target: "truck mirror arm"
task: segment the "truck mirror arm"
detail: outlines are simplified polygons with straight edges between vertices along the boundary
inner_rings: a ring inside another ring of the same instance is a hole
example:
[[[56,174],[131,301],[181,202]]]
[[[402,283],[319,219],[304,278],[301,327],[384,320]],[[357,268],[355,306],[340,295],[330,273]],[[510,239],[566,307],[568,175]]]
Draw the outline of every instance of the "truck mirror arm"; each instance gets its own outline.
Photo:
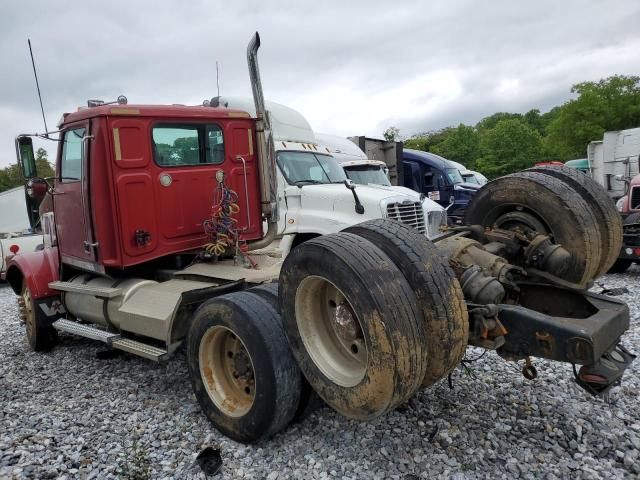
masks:
[[[344,183],[347,189],[349,189],[352,193],[354,198],[355,204],[355,212],[359,214],[364,214],[365,210],[359,199],[359,198],[355,190],[356,189],[356,185],[355,184],[352,180],[346,179],[345,178]]]

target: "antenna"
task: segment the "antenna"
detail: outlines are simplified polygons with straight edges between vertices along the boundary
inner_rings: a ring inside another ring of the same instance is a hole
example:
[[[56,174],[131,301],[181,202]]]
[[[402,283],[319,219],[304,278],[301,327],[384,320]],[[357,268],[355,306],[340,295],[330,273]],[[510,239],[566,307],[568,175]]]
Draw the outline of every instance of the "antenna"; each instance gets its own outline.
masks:
[[[219,63],[216,59],[216,75],[217,91],[217,95],[219,98],[220,94],[219,77]]]
[[[45,135],[48,139],[48,131],[43,105],[36,69],[30,39],[28,39],[28,43],[30,54],[32,64],[37,88],[38,95],[40,103],[43,119],[45,130]]]

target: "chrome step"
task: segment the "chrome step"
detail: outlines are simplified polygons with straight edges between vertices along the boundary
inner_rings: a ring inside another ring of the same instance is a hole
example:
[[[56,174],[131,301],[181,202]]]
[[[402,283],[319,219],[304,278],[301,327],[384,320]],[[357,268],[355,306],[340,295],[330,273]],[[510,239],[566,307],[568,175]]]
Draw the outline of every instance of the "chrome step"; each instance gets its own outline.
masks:
[[[118,288],[98,287],[71,282],[55,281],[48,284],[49,288],[56,290],[74,293],[91,295],[96,297],[105,298],[113,298],[122,294],[122,289]]]
[[[104,342],[105,343],[111,343],[116,338],[120,338],[120,335],[87,325],[76,322],[63,319],[60,319],[52,323],[55,329],[62,331],[87,338]]]
[[[111,342],[112,347],[155,361],[160,361],[164,359],[168,356],[168,352],[166,350],[131,339],[121,337]]]

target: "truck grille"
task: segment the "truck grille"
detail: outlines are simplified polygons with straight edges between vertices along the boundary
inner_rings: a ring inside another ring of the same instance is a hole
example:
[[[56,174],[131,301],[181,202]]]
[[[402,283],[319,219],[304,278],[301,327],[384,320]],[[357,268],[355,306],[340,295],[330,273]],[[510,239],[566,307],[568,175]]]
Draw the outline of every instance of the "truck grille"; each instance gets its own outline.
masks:
[[[633,209],[639,209],[640,207],[640,187],[634,187],[631,189],[630,198],[630,208]]]
[[[444,216],[447,214],[443,211],[433,211],[427,213],[427,234],[430,239],[441,234],[440,229],[444,222]]]
[[[420,202],[402,202],[400,203],[391,203],[387,205],[387,217],[390,219],[396,220],[408,225],[416,229],[422,234],[426,234],[426,229],[423,209]]]

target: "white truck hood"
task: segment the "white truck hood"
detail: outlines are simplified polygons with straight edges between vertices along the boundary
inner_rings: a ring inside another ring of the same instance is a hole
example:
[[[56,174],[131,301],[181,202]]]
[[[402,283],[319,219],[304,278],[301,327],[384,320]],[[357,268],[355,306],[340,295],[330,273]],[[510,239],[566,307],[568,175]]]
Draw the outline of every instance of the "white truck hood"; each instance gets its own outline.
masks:
[[[339,231],[352,225],[373,219],[389,217],[389,205],[399,205],[410,208],[411,204],[416,205],[414,209],[414,219],[405,223],[422,222],[423,230],[428,228],[430,238],[435,236],[440,225],[446,221],[446,214],[443,208],[437,205],[433,208],[432,202],[420,200],[420,195],[409,189],[410,194],[399,191],[394,187],[358,185],[355,191],[364,209],[364,213],[360,214],[356,212],[353,194],[344,184],[326,184],[318,185],[310,184],[301,187],[293,186],[286,187],[287,211],[286,215],[287,231],[293,233],[293,229],[300,233],[320,229],[324,233]],[[406,219],[395,218],[402,221]]]

